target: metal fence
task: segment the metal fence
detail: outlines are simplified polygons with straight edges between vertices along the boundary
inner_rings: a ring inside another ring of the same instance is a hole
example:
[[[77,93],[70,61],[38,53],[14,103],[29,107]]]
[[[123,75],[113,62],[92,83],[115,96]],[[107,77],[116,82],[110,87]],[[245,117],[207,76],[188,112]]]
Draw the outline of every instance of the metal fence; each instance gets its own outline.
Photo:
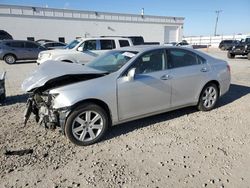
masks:
[[[214,47],[218,47],[219,43],[223,40],[240,40],[246,38],[249,34],[243,34],[241,35],[230,35],[212,36],[197,36],[183,37],[183,40],[185,40],[189,43],[193,45],[208,45]]]

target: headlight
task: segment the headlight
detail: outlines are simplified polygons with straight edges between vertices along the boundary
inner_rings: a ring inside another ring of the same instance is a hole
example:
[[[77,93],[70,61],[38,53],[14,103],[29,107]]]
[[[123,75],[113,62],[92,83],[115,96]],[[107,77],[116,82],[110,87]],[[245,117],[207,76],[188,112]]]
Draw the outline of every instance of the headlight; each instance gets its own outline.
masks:
[[[44,58],[48,59],[51,58],[51,53],[40,53],[39,55],[39,59],[46,59]]]
[[[55,98],[60,94],[56,93],[53,93],[55,94],[49,94],[50,105],[53,107],[55,105],[54,102]]]
[[[235,47],[235,46],[233,46],[232,48],[234,51]]]
[[[249,45],[245,45],[245,49],[247,50],[248,46]]]

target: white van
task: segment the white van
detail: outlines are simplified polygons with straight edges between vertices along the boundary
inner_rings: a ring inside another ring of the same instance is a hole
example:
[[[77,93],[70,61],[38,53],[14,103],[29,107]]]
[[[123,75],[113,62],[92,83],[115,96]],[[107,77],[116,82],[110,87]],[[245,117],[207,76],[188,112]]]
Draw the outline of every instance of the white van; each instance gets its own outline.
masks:
[[[133,46],[132,40],[128,38],[114,37],[101,37],[97,38],[82,38],[74,40],[70,43],[63,49],[50,50],[39,53],[37,61],[38,65],[43,63],[48,60],[64,61],[65,62],[74,63],[85,64],[92,60],[99,55],[107,51],[118,48],[128,46]]]

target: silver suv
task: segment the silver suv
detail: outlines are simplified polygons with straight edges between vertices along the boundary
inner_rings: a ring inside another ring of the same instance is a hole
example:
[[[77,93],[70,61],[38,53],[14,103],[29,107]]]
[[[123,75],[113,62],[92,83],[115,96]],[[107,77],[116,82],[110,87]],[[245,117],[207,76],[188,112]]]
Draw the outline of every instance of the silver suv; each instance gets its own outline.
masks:
[[[42,51],[46,49],[46,48],[43,47],[36,43],[31,41],[13,40],[2,40],[4,41],[0,41],[0,59],[5,61],[5,62],[9,64],[13,64],[18,60],[34,60],[38,58],[38,54]]]

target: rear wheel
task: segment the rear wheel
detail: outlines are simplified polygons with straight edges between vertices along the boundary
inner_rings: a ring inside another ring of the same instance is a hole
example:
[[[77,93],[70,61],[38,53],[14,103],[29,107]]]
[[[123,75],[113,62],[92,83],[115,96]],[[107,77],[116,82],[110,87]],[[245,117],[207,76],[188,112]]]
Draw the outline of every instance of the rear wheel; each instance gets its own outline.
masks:
[[[4,93],[0,95],[0,102],[4,101],[6,97],[6,93],[4,91]]]
[[[233,54],[228,51],[227,56],[227,57],[231,59],[235,58],[235,54]]]
[[[250,51],[247,56],[248,60],[250,60]]]
[[[212,84],[207,84],[203,89],[201,93],[198,105],[198,109],[202,111],[208,111],[213,109],[217,101],[219,96],[218,92],[218,88],[215,84],[211,83]]]
[[[66,122],[65,127],[65,133],[68,139],[73,143],[77,145],[83,146],[90,145],[99,141],[104,135],[108,127],[108,117],[106,111],[104,110],[99,106],[95,104],[91,103],[87,103],[80,106],[73,111],[69,116]]]
[[[16,61],[16,57],[12,54],[8,54],[4,56],[4,61],[8,64],[14,64]]]

